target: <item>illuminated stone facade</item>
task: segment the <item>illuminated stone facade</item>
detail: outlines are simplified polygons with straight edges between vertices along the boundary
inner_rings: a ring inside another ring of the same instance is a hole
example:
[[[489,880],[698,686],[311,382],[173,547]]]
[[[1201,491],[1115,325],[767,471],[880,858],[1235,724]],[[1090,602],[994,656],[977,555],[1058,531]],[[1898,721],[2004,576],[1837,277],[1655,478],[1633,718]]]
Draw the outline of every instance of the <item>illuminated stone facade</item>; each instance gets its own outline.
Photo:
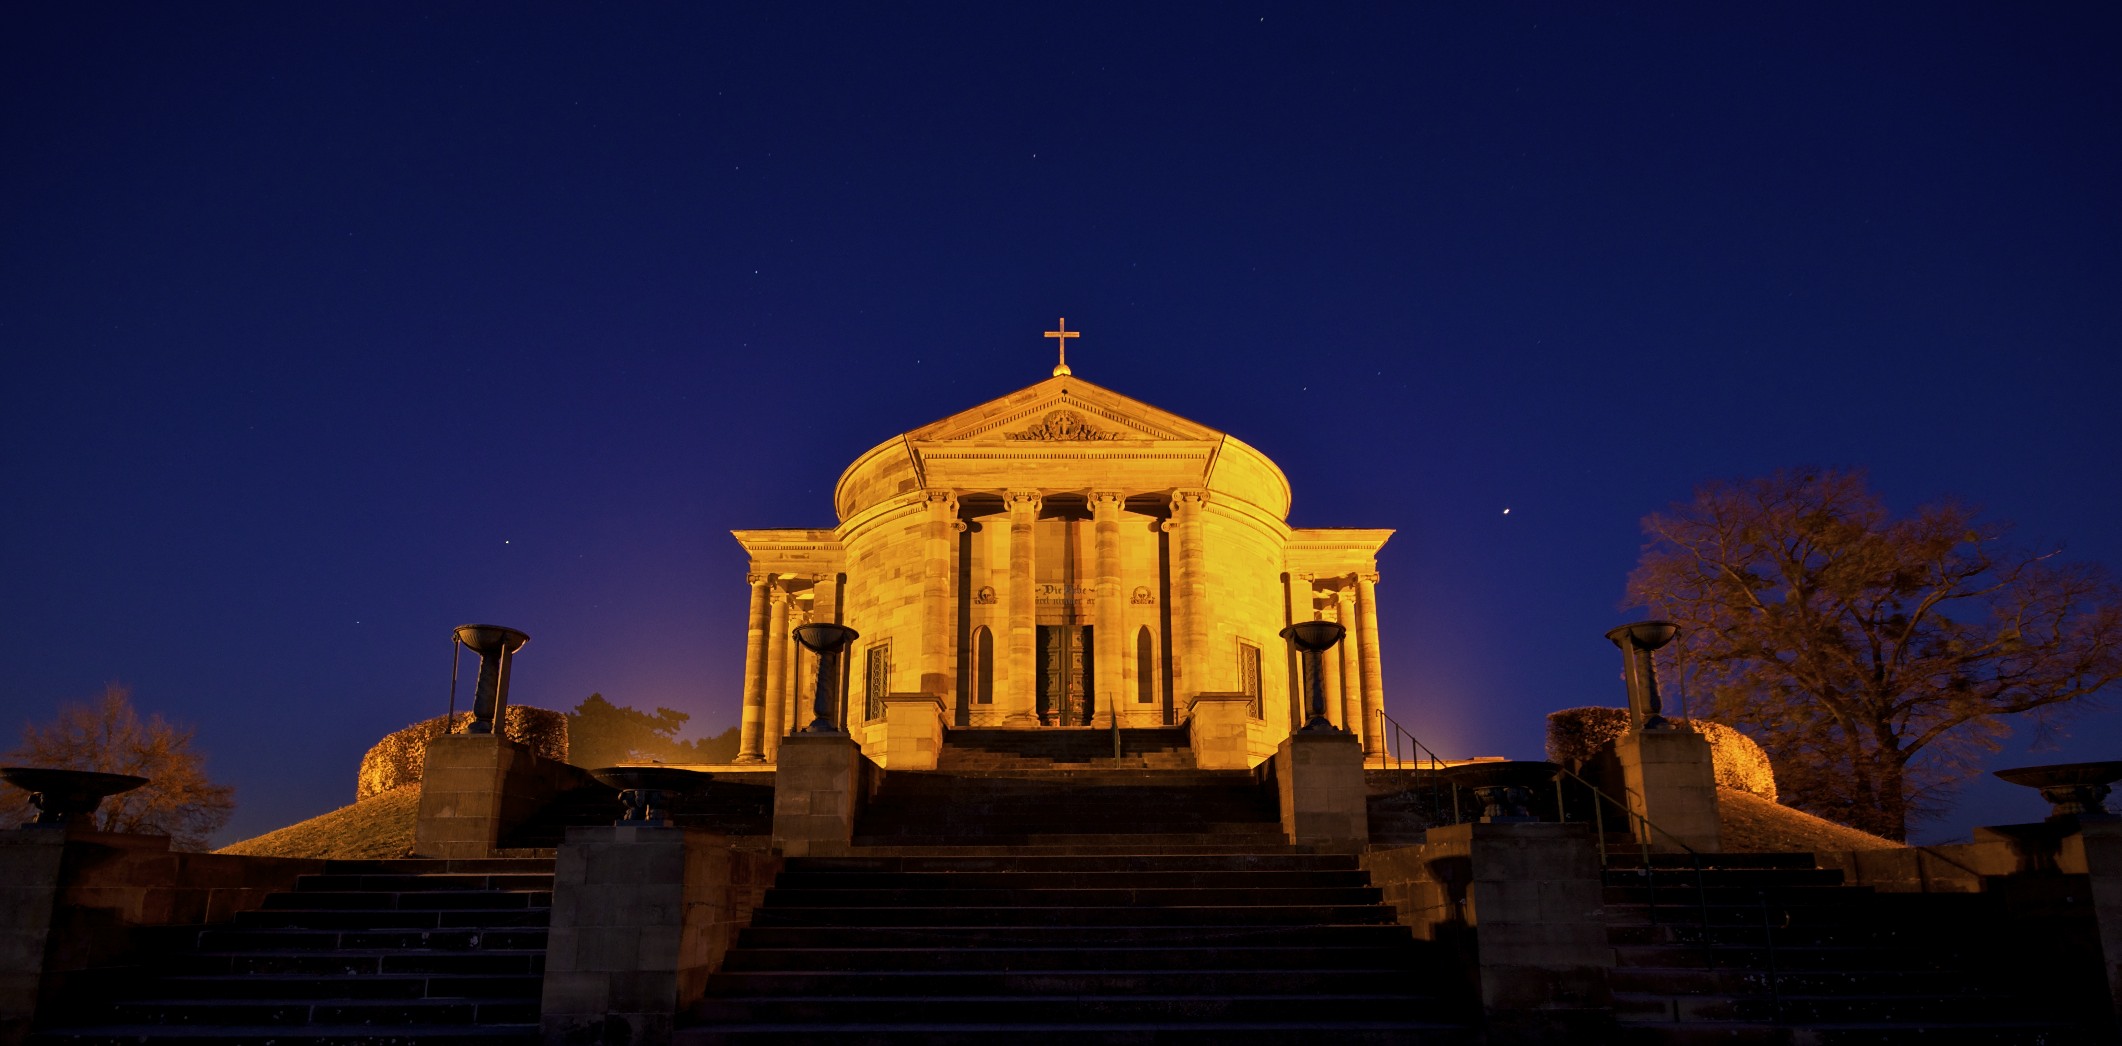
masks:
[[[880,443],[846,469],[835,488],[836,529],[736,530],[749,557],[751,594],[740,761],[773,760],[782,736],[807,724],[811,658],[787,638],[791,628],[811,620],[839,621],[861,633],[847,657],[848,729],[883,763],[887,698],[923,695],[940,701],[945,727],[1041,728],[1103,726],[1146,727],[1183,724],[1199,694],[1247,696],[1246,760],[1256,763],[1299,723],[1297,654],[1278,633],[1293,620],[1321,617],[1348,625],[1348,639],[1326,658],[1330,716],[1360,732],[1374,754],[1382,699],[1375,610],[1376,554],[1392,531],[1377,529],[1292,529],[1288,480],[1272,461],[1238,439],[1056,370],[1055,377]]]

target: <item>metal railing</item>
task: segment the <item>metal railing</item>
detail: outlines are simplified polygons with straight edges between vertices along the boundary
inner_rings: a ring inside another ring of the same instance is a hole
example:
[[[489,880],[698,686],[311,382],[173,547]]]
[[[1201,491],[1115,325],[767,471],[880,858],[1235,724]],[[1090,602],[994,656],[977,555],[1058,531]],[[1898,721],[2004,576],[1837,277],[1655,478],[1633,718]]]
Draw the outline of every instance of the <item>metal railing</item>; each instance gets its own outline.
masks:
[[[1390,769],[1426,769],[1433,771],[1444,769],[1446,764],[1434,751],[1423,745],[1415,735],[1389,716],[1381,708],[1375,712],[1380,727],[1372,736],[1385,735],[1390,743],[1386,750]],[[1441,793],[1440,783],[1449,790],[1452,810],[1452,823],[1461,823],[1463,819],[1458,785],[1433,772],[1430,781],[1431,809],[1436,811]],[[1412,759],[1402,760],[1403,742],[1405,751]],[[1422,758],[1425,752],[1428,760]]]
[[[1637,840],[1641,873],[1646,893],[1646,907],[1652,926],[1658,925],[1657,874],[1651,859],[1650,842],[1653,834],[1660,835],[1686,853],[1692,870],[1705,959],[1708,967],[1715,969],[1716,960],[1708,911],[1702,854],[1667,830],[1657,825],[1633,806],[1616,799],[1586,779],[1565,767],[1558,767],[1554,776],[1558,818],[1567,823],[1568,807],[1564,800],[1563,783],[1565,777],[1582,786],[1592,798],[1595,837],[1602,869],[1610,870],[1611,859],[1608,849],[1601,803],[1611,804],[1631,819],[1631,833]],[[1642,797],[1624,785],[1624,793]]]

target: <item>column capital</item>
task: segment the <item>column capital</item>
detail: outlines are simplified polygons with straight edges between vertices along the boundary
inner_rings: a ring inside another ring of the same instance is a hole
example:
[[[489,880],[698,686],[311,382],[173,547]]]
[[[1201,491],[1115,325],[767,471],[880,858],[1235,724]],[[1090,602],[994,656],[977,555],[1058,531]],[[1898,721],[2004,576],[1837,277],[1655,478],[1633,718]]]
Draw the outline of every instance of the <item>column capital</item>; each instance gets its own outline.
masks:
[[[947,506],[953,513],[957,510],[957,499],[954,491],[942,488],[928,488],[923,491],[922,499],[930,508],[938,508]]]
[[[1171,492],[1171,503],[1175,509],[1182,505],[1197,507],[1208,502],[1208,491],[1204,488],[1180,488]]]
[[[1012,512],[1016,511],[1021,507],[1033,511],[1037,511],[1042,507],[1043,501],[1040,492],[1033,490],[1010,490],[1005,495],[1005,502]]]
[[[1375,572],[1358,572],[1354,576],[1359,585],[1375,587],[1380,581],[1380,575]]]
[[[1094,490],[1089,493],[1088,498],[1093,507],[1104,505],[1111,505],[1117,507],[1124,504],[1124,496],[1121,492],[1112,490]]]
[[[755,588],[767,585],[771,579],[771,575],[760,572],[751,572],[746,574],[745,579],[747,584]]]

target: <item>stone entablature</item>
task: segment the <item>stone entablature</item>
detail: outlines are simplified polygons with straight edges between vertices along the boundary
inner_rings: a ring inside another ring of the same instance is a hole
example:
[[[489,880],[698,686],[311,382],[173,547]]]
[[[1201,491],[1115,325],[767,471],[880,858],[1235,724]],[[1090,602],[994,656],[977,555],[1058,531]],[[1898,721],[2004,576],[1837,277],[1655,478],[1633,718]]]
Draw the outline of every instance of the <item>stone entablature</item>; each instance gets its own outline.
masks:
[[[881,721],[885,695],[926,694],[939,698],[946,723],[970,727],[1092,725],[1152,726],[1180,722],[1196,693],[1249,693],[1262,739],[1283,737],[1302,720],[1296,656],[1279,632],[1292,621],[1324,616],[1349,623],[1349,640],[1328,684],[1334,719],[1370,735],[1378,703],[1375,621],[1367,585],[1389,530],[1291,529],[1286,521],[1292,494],[1286,476],[1265,455],[1235,438],[1065,373],[881,443],[851,464],[834,488],[837,528],[734,531],[752,560],[742,760],[771,759],[808,687],[809,658],[784,636],[803,620],[837,620],[862,634],[847,658],[850,726]]]

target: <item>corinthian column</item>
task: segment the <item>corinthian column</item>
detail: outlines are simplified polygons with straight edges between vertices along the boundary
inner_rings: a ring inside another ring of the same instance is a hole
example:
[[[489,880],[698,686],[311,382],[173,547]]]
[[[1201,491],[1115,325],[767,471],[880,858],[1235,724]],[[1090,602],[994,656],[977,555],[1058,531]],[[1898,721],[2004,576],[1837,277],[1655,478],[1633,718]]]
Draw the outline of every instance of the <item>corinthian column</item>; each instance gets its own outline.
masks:
[[[1181,655],[1177,660],[1181,708],[1186,707],[1186,700],[1208,689],[1209,672],[1207,663],[1208,621],[1206,565],[1201,513],[1208,493],[1198,488],[1174,491],[1171,504],[1171,525],[1179,546],[1176,555],[1178,576],[1174,591],[1181,601],[1175,619],[1175,642]]]
[[[1036,721],[1036,627],[1034,527],[1042,499],[1034,491],[1010,491],[1006,500],[1010,521],[1010,567],[1008,587],[1008,636],[1009,670],[1007,678],[1006,721],[1013,725],[1027,725]]]
[[[955,617],[952,613],[950,580],[953,563],[952,548],[959,503],[949,491],[931,490],[925,494],[924,550],[922,580],[922,617],[919,692],[944,699],[948,708],[953,687],[952,651]]]
[[[768,575],[755,573],[747,575],[747,583],[752,587],[747,623],[747,635],[740,729],[740,749],[737,762],[763,762],[762,740],[765,691],[765,653],[768,618]]]
[[[1380,578],[1374,574],[1357,574],[1356,611],[1362,686],[1362,706],[1365,722],[1369,727],[1364,739],[1366,756],[1382,755],[1382,725],[1381,721],[1383,694],[1375,598],[1375,586]]]
[[[1127,680],[1123,671],[1124,630],[1120,572],[1119,532],[1123,501],[1118,492],[1100,491],[1090,495],[1094,528],[1095,562],[1093,668],[1097,709],[1120,721]]]
[[[1366,739],[1379,730],[1378,724],[1367,721],[1364,711],[1359,631],[1351,578],[1344,578],[1334,595],[1337,621],[1347,630],[1343,640],[1328,659],[1330,669],[1338,665],[1339,671],[1330,673],[1335,681],[1329,685],[1330,701],[1338,703],[1344,727]]]
[[[766,641],[766,654],[761,743],[761,757],[772,762],[778,749],[779,740],[785,734],[784,719],[788,678],[787,669],[790,622],[790,594],[785,583],[775,579],[769,586],[770,610]]]

